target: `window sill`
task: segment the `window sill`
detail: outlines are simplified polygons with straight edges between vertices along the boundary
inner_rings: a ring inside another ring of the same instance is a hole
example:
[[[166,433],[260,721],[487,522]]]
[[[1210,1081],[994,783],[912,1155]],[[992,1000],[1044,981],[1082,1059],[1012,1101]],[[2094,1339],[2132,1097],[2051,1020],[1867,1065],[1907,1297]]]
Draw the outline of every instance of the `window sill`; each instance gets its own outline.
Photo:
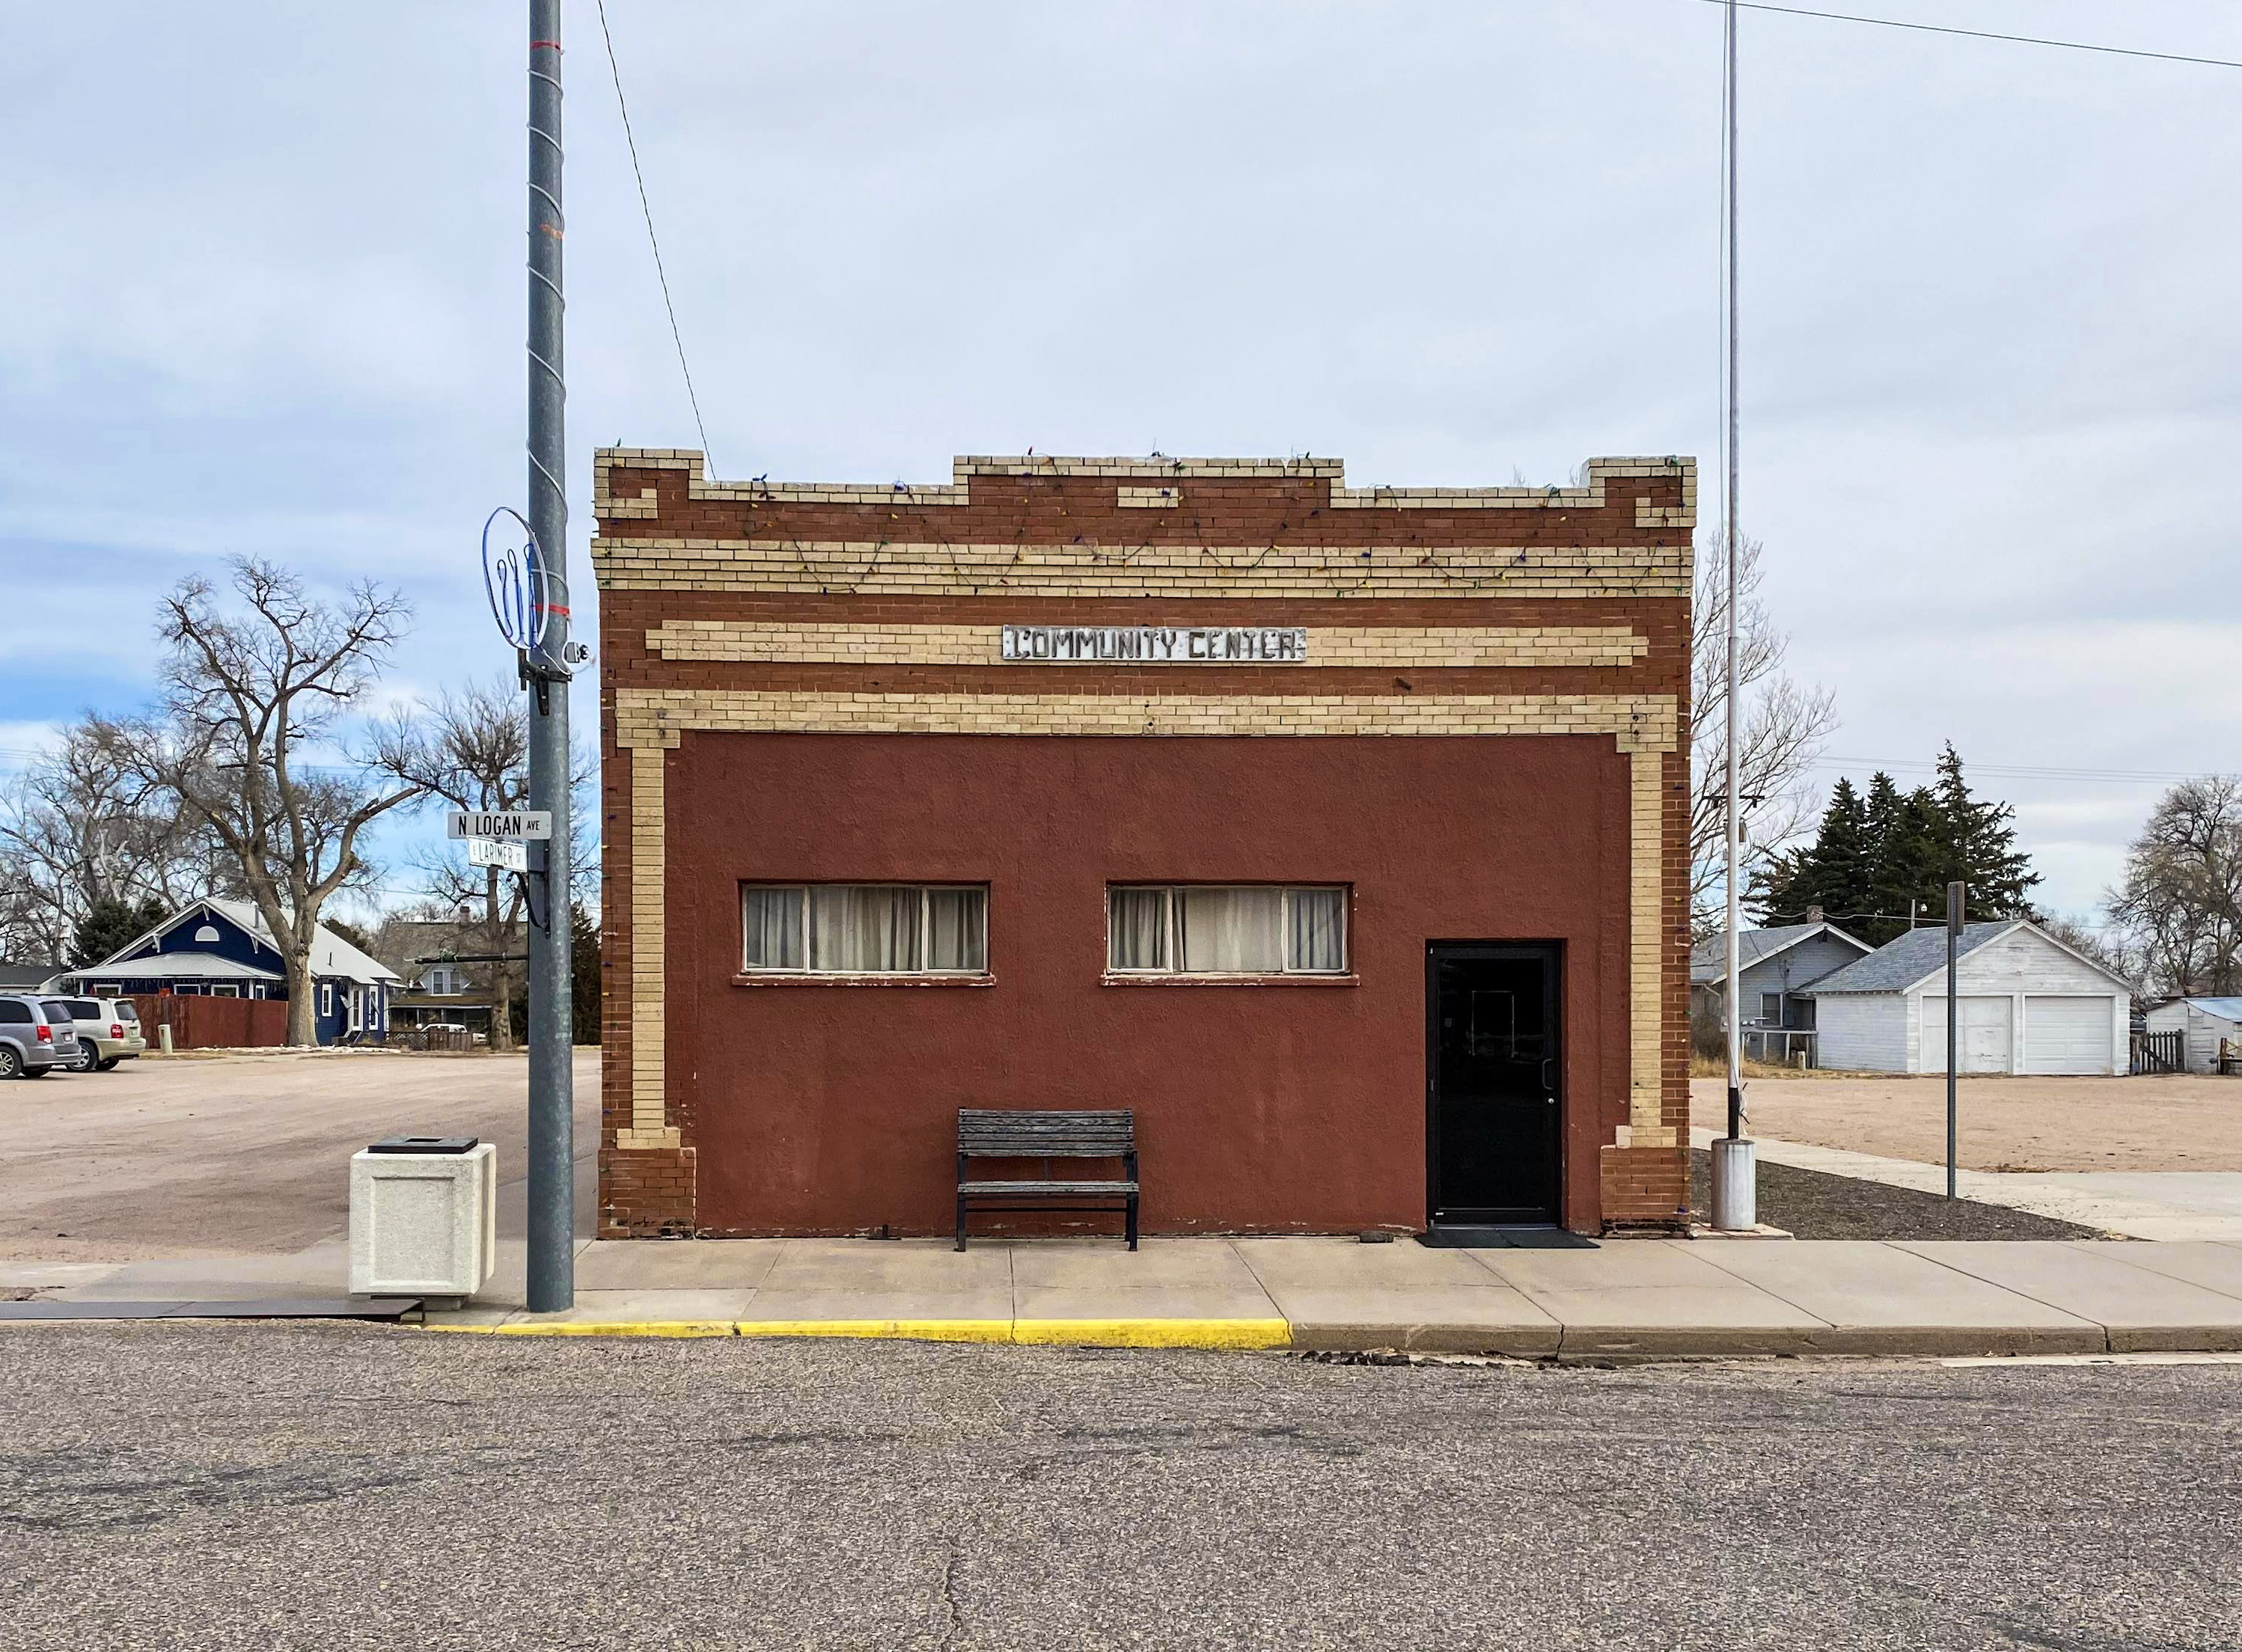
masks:
[[[1349,988],[1359,985],[1359,977],[1354,973],[1337,974],[1285,973],[1252,974],[1106,971],[1101,977],[1102,985],[1126,987],[1295,987]]]
[[[774,972],[736,973],[729,978],[732,985],[742,987],[795,987],[987,988],[997,984],[992,974],[941,974],[895,972],[825,973]]]

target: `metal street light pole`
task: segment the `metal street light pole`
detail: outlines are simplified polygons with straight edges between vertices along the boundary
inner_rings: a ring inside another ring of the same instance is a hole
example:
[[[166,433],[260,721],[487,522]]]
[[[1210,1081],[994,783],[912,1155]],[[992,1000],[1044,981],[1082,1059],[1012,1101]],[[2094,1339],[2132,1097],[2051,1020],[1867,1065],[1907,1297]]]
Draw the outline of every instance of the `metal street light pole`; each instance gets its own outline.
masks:
[[[546,612],[542,635],[525,660],[531,693],[527,806],[552,813],[552,836],[545,847],[543,924],[532,921],[528,937],[527,1307],[534,1313],[558,1312],[574,1306],[574,1175],[570,886],[567,561],[563,359],[563,233],[560,0],[532,0],[529,7],[528,521],[547,576],[534,597]]]
[[[1712,1147],[1712,1226],[1728,1232],[1756,1226],[1754,1145],[1746,1138],[1741,1045],[1740,930],[1741,803],[1738,506],[1739,447],[1737,252],[1737,9],[1730,0],[1725,9],[1724,58],[1724,265],[1726,300],[1724,538],[1726,612],[1725,985],[1728,1135]]]

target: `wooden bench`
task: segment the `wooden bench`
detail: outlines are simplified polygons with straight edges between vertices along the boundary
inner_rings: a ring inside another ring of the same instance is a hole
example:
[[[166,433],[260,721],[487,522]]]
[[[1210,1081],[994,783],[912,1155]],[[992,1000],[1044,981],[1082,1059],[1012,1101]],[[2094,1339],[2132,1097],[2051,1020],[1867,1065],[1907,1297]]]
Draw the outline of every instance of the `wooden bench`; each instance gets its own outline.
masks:
[[[957,1251],[966,1250],[969,1202],[981,1209],[1012,1212],[1111,1210],[1115,1200],[1124,1202],[1127,1248],[1138,1249],[1139,1185],[1132,1111],[1008,1111],[959,1109],[957,1129]],[[975,1158],[1119,1158],[1124,1178],[1021,1180],[971,1179],[970,1161]],[[1029,1199],[1030,1203],[984,1204],[987,1199]],[[1071,1199],[1098,1200],[1090,1204],[1055,1202]]]

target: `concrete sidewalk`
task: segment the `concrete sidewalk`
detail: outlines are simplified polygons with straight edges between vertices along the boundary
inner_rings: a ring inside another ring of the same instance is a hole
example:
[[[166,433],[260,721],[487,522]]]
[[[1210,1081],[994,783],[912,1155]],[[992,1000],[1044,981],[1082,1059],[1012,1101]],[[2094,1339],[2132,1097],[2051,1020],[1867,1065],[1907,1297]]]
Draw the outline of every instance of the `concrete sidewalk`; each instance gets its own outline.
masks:
[[[2242,1241],[2242,1172],[1986,1172],[1962,1169],[1957,1172],[1957,1194],[1966,1199],[2021,1210],[2138,1239]],[[1937,1194],[1945,1192],[1944,1165],[1762,1137],[1756,1139],[1760,1161]],[[1691,1131],[1694,1147],[1708,1147],[1715,1133],[1701,1126]]]
[[[1133,1346],[1494,1353],[1525,1357],[1604,1358],[1834,1353],[1946,1355],[2242,1350],[2242,1243],[2009,1242],[1972,1243],[1617,1239],[1581,1249],[1463,1251],[1332,1238],[1150,1239],[1136,1254],[1111,1240],[982,1241],[961,1255],[944,1240],[819,1239],[582,1243],[578,1254],[576,1308],[557,1316],[525,1313],[520,1241],[502,1242],[500,1272],[485,1297],[460,1311],[427,1314],[431,1327],[524,1334],[829,1336]],[[328,1243],[293,1255],[108,1266],[0,1263],[0,1286],[41,1286],[49,1299],[92,1305],[164,1298],[206,1304],[340,1293],[346,1282],[343,1247]]]

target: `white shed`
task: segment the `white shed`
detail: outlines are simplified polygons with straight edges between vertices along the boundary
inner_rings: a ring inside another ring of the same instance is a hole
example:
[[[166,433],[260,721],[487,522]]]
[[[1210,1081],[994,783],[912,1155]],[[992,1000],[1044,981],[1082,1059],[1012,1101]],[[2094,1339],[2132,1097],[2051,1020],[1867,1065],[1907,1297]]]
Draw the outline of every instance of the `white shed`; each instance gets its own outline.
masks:
[[[1957,1014],[1961,1072],[2107,1076],[2128,1071],[2131,989],[2122,978],[2023,919],[1969,924],[1959,938]],[[1822,1066],[1831,1069],[1910,1073],[1943,1072],[1946,1063],[1946,931],[1940,927],[1914,930],[1806,989],[1816,1002]]]
[[[2179,1031],[2184,1032],[2184,1067],[2189,1073],[2215,1073],[2221,1041],[2227,1041],[2242,1050],[2242,997],[2184,998],[2147,1011],[2145,1029],[2153,1034]]]

